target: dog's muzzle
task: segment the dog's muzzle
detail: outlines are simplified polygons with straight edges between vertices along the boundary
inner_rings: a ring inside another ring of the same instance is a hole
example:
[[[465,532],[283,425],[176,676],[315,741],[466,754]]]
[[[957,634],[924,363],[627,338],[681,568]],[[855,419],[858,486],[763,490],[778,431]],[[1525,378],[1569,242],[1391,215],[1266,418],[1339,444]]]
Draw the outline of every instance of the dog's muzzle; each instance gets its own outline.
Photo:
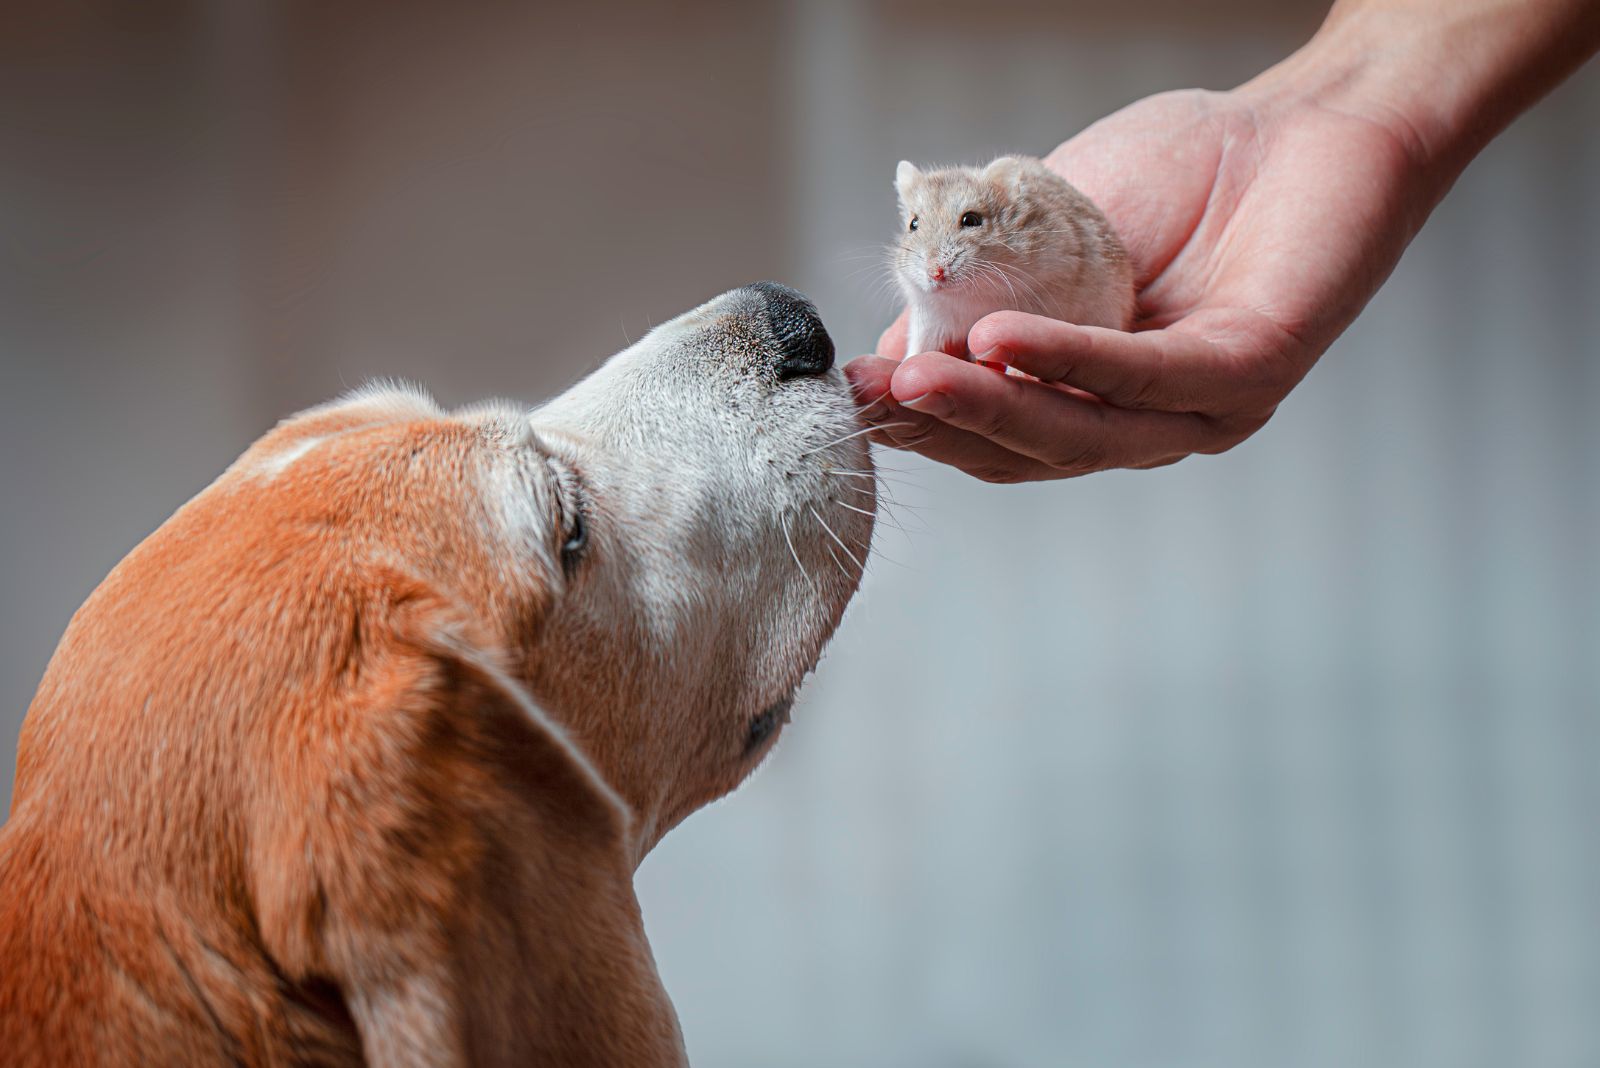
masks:
[[[776,282],[764,281],[745,287],[765,303],[765,312],[773,338],[777,341],[776,370],[780,380],[824,374],[833,366],[835,352],[833,343],[811,301],[798,291]]]

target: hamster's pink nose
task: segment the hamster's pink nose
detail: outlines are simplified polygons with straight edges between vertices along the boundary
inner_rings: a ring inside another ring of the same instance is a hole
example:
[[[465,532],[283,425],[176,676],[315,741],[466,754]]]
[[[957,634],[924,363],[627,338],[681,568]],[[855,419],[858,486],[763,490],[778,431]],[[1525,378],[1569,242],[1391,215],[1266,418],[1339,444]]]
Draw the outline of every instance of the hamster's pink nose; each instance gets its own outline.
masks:
[[[931,281],[943,281],[946,276],[946,270],[943,266],[935,265],[927,268],[927,275]]]

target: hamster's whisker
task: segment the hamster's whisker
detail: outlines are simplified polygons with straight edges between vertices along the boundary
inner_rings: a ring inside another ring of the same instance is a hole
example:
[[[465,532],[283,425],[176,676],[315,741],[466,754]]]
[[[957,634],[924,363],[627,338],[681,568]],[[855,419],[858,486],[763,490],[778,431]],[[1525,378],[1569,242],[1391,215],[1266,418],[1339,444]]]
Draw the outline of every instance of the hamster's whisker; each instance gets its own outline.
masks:
[[[870,294],[879,304],[892,300],[897,301],[901,294],[892,271],[888,274],[880,273],[873,278],[870,288]]]
[[[1043,303],[1045,296],[1041,291],[1043,283],[1033,274],[1016,265],[996,263],[997,268],[1004,272],[1011,272],[1035,300]]]
[[[1009,276],[996,265],[992,263],[986,266],[990,272],[1003,283],[1010,294],[1013,303],[1020,303],[1016,288]]]
[[[1024,276],[1036,282],[1039,282],[1036,275],[1016,264],[1002,264],[995,260],[995,266],[1015,272],[1020,276]]]
[[[899,290],[893,277],[888,275],[877,265],[867,265],[842,277],[844,282],[851,282],[863,273],[872,272],[865,283],[864,291],[874,302],[883,303],[887,298],[899,296]]]
[[[986,282],[998,292],[1002,284],[1010,294],[1012,305],[1021,303],[1015,288],[1011,283],[1009,278],[989,261],[978,261],[975,265],[980,272],[980,278]]]
[[[1017,284],[1021,285],[1031,299],[1036,302],[1043,303],[1043,295],[1040,290],[1036,276],[1014,265],[1001,263],[997,261],[988,261],[991,267],[1008,280],[1008,285],[1013,278]]]
[[[893,244],[874,243],[870,245],[856,246],[844,252],[836,254],[834,258],[843,260],[867,258],[880,255],[886,250],[892,248]]]

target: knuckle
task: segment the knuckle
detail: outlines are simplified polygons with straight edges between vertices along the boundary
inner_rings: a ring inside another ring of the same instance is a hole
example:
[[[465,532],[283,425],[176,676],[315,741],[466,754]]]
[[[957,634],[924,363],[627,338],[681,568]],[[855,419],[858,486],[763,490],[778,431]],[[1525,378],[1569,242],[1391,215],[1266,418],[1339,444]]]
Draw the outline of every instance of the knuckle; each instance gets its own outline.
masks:
[[[1246,363],[1241,382],[1242,388],[1241,395],[1250,398],[1259,406],[1269,411],[1279,404],[1303,377],[1308,365],[1282,350],[1271,349],[1259,353]]]
[[[1195,450],[1199,453],[1205,455],[1219,455],[1232,449],[1243,441],[1244,437],[1234,438],[1230,436],[1210,439]]]
[[[1060,442],[1051,453],[1047,461],[1050,466],[1060,471],[1071,474],[1083,474],[1102,469],[1106,464],[1105,450],[1097,443],[1088,441]]]
[[[888,448],[901,449],[907,448],[903,444],[884,431],[878,430],[871,433],[868,437],[873,442]]]
[[[1245,441],[1263,427],[1270,418],[1270,414],[1259,416],[1239,416],[1212,419],[1210,431],[1206,441],[1195,451],[1208,455],[1217,455],[1230,450]]]
[[[966,420],[966,429],[982,437],[993,439],[1006,433],[1010,426],[1010,421],[1004,411],[992,408],[978,414],[974,417]]]
[[[920,421],[909,426],[902,426],[882,431],[898,447],[905,449],[916,449],[928,442],[936,432],[937,424],[931,421]]]
[[[1061,438],[1054,442],[1051,449],[1043,458],[1049,466],[1070,475],[1084,474],[1102,469],[1107,466],[1108,456],[1105,443],[1099,433],[1090,432],[1074,436]],[[1105,419],[1105,413],[1100,411],[1100,424],[1094,429],[1103,430]]]
[[[968,466],[966,470],[968,474],[985,482],[995,484],[1015,484],[1025,480],[1025,473],[1016,466],[997,462],[987,462]]]
[[[1160,407],[1157,388],[1154,378],[1144,378],[1135,385],[1130,391],[1120,398],[1120,406],[1132,409],[1150,409]]]

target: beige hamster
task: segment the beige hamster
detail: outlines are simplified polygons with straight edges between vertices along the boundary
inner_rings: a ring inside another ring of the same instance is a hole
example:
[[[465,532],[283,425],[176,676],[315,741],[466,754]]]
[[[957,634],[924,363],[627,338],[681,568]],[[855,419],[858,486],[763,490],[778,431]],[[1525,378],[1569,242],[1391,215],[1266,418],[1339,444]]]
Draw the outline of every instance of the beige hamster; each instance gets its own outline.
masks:
[[[936,350],[967,358],[967,331],[984,315],[1009,308],[1085,325],[1128,329],[1134,311],[1134,290],[1129,259],[1107,219],[1089,199],[1036,158],[1005,155],[980,168],[953,167],[924,171],[907,161],[899,162],[895,180],[902,216],[902,232],[892,265],[908,310],[908,354]]]

